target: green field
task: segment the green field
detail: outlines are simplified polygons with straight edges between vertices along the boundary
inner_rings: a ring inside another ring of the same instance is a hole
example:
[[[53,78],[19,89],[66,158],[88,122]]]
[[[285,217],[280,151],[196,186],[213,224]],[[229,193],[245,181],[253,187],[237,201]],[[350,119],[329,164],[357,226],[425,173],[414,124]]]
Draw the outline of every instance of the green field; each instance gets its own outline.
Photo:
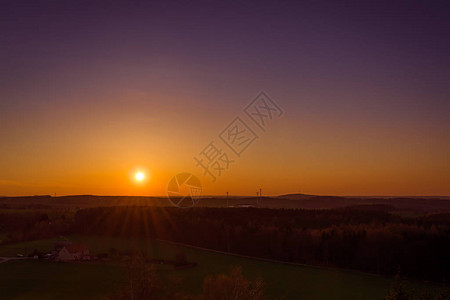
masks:
[[[156,271],[163,280],[178,278],[181,290],[195,294],[200,292],[204,277],[209,274],[227,272],[230,266],[242,266],[245,275],[250,278],[262,277],[266,282],[268,295],[273,298],[282,296],[285,300],[305,299],[382,299],[394,280],[390,278],[346,271],[303,266],[295,266],[225,255],[156,241],[115,238],[79,236],[70,236],[69,239],[74,242],[82,242],[88,245],[92,253],[108,252],[111,247],[121,250],[140,250],[148,257],[157,258],[173,259],[176,253],[184,252],[189,261],[198,263],[197,267],[191,269],[176,271]],[[114,290],[123,280],[124,273],[121,267],[111,264],[79,264],[30,261],[17,261],[0,264],[0,299],[98,299]],[[0,256],[8,256],[33,251],[33,249],[48,250],[52,248],[55,240],[44,240],[0,247]],[[406,284],[419,294],[427,290],[434,290],[438,287],[413,280]]]

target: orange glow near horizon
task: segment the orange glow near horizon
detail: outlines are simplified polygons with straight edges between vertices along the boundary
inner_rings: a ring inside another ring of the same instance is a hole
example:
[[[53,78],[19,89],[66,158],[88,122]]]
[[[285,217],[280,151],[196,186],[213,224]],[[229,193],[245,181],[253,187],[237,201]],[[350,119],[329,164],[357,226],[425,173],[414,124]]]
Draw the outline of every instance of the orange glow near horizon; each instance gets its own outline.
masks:
[[[349,5],[314,5],[315,1],[298,1],[295,5],[266,1],[257,7],[247,1],[215,4],[207,0],[186,7],[182,1],[169,5],[164,2],[144,1],[130,5],[74,5],[59,1],[39,1],[32,5],[10,0],[11,5],[1,5],[2,18],[0,88],[0,196],[41,195],[167,195],[167,184],[174,175],[186,172],[196,175],[201,181],[203,194],[255,195],[261,187],[265,196],[295,193],[322,195],[450,196],[450,100],[448,54],[448,17],[440,2],[425,9],[421,3],[406,10],[397,5],[389,9],[377,4],[371,9]],[[217,145],[234,160],[214,184],[193,159],[212,141],[220,138],[226,126],[238,117],[254,131],[253,144],[240,155],[223,144]],[[246,110],[263,89],[284,112],[265,129]],[[135,177],[139,171],[145,175],[140,180]]]
[[[10,140],[0,150],[1,163],[0,196],[47,194],[68,195],[75,194],[164,196],[170,179],[180,172],[191,172],[201,180],[204,194],[225,194],[227,190],[232,195],[255,195],[257,189],[262,186],[264,195],[275,195],[293,193],[340,195],[450,195],[448,156],[449,142],[445,138],[445,132],[420,132],[420,124],[404,124],[404,128],[393,129],[388,126],[355,118],[347,118],[344,122],[322,121],[302,119],[301,127],[296,117],[286,116],[252,145],[230,169],[213,184],[196,166],[193,158],[227,123],[231,117],[210,118],[206,116],[193,118],[190,114],[168,115],[163,118],[156,115],[145,116],[142,111],[150,111],[148,105],[140,101],[142,95],[126,95],[128,103],[135,103],[125,115],[119,117],[116,112],[125,110],[118,99],[117,106],[104,110],[93,109],[92,116],[74,116],[70,110],[52,119],[43,111],[42,121],[36,125],[33,118],[8,121],[18,125],[0,133],[5,140]],[[145,174],[143,180],[135,180],[138,172]],[[158,97],[148,94],[147,98],[157,101]],[[54,124],[66,124],[64,129]],[[241,105],[236,105],[235,110],[239,111]],[[231,108],[229,115],[234,116]]]
[[[109,92],[97,99],[68,108],[63,105],[35,108],[33,112],[22,112],[19,119],[10,114],[1,119],[10,126],[0,128],[2,143],[0,150],[0,196],[47,194],[145,195],[165,196],[167,184],[174,175],[183,172],[193,173],[202,181],[203,194],[207,194],[254,195],[261,186],[265,196],[292,193],[343,195],[450,195],[448,150],[450,142],[442,124],[435,122],[424,124],[404,121],[401,127],[396,126],[396,118],[382,122],[359,115],[349,115],[341,119],[333,115],[341,112],[331,111],[314,118],[300,111],[295,115],[286,114],[265,133],[258,132],[260,137],[224,175],[214,183],[197,168],[193,159],[240,111],[247,101],[220,107],[221,116],[212,116],[207,108],[188,109],[191,103],[197,103],[195,97],[187,99],[181,90],[169,96],[145,91],[128,91],[112,96]],[[140,181],[136,180],[136,172],[142,172],[146,177]]]

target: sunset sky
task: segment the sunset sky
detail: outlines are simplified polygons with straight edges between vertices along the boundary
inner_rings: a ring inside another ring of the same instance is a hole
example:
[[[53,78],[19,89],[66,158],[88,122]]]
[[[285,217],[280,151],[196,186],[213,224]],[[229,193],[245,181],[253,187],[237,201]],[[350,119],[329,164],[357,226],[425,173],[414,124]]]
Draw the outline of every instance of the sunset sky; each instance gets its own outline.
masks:
[[[370,4],[353,1],[304,1],[300,3],[284,1],[236,1],[232,3],[205,1],[96,1],[94,5],[89,1],[1,1],[0,9],[0,195],[69,194],[126,195],[165,195],[168,182],[176,173],[191,172],[201,180],[204,194],[254,195],[261,186],[265,195],[301,192],[310,194],[349,195],[450,195],[450,5],[448,1],[401,1],[394,3],[382,0]],[[259,136],[213,184],[193,159],[213,140],[231,155],[217,136],[239,115]],[[242,111],[261,91],[265,91],[285,112],[273,121],[264,133]],[[146,180],[136,180],[136,172],[144,172]]]

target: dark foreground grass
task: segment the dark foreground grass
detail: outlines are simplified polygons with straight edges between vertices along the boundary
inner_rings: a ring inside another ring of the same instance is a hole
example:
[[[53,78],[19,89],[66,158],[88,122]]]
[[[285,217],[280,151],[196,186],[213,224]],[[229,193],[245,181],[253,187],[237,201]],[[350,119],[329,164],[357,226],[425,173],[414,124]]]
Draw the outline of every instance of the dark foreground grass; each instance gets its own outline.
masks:
[[[111,289],[111,287],[118,285],[123,281],[123,271],[120,267],[107,265],[83,265],[56,263],[33,261],[14,261],[0,264],[0,299],[102,299]]]
[[[206,275],[227,272],[231,266],[242,266],[245,275],[250,278],[262,277],[267,285],[267,293],[272,299],[281,297],[286,300],[311,299],[354,299],[381,300],[393,282],[393,278],[377,276],[334,269],[328,269],[304,266],[296,266],[237,257],[190,248],[157,241],[85,236],[72,236],[68,238],[74,242],[83,242],[89,246],[92,253],[108,252],[111,247],[121,251],[132,250],[140,251],[150,258],[158,258],[173,259],[177,253],[184,252],[189,261],[197,262],[198,266],[191,269],[176,271],[157,271],[162,280],[177,282],[180,290],[194,294],[199,293]],[[124,271],[121,267],[110,264],[77,264],[30,261],[0,263],[0,299],[100,299],[118,287],[124,279]],[[0,247],[0,256],[36,249],[41,250],[51,249],[55,240],[45,240],[18,244],[6,247]],[[419,295],[425,291],[437,290],[438,286],[416,281],[408,281],[407,286]]]

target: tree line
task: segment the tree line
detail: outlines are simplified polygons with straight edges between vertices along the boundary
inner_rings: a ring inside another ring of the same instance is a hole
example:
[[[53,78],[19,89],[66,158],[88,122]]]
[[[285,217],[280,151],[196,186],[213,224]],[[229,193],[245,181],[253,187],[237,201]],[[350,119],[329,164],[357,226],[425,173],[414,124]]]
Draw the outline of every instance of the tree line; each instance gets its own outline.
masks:
[[[78,210],[74,217],[71,231],[75,233],[162,239],[233,253],[288,262],[310,264],[359,270],[378,274],[393,275],[399,273],[411,277],[441,282],[448,280],[450,271],[450,214],[444,214],[416,217],[404,217],[386,212],[351,209],[309,210],[235,208],[231,209],[217,208],[196,208],[186,209],[155,207],[109,207]]]

